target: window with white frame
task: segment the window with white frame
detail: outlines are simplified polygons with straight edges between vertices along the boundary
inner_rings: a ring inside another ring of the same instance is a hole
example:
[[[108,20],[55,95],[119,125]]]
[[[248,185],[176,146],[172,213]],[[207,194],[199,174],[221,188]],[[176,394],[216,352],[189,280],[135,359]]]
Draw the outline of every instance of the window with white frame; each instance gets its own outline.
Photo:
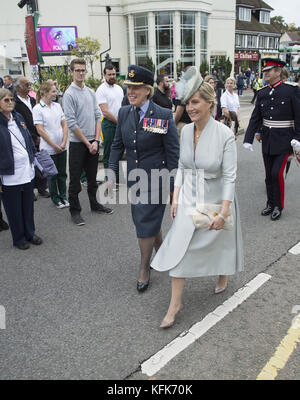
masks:
[[[241,39],[242,39],[240,34],[236,34],[236,40],[235,38],[236,42],[236,47],[241,47]]]
[[[251,22],[251,9],[242,7],[240,7],[239,10],[239,20],[242,21],[246,21]]]
[[[270,12],[266,11],[260,11],[260,23],[266,24],[270,24]]]
[[[247,47],[250,48],[256,48],[257,46],[257,37],[252,35],[247,35]]]

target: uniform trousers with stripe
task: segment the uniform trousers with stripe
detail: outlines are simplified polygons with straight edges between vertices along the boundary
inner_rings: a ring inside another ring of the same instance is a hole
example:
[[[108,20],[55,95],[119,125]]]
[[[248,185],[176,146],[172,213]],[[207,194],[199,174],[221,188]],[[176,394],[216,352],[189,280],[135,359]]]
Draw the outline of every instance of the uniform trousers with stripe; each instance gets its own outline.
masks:
[[[285,153],[277,155],[270,155],[263,153],[263,157],[265,169],[265,174],[266,176],[265,181],[267,192],[267,203],[273,208],[277,206],[281,211],[284,207],[285,191],[284,176],[284,172],[290,153]]]

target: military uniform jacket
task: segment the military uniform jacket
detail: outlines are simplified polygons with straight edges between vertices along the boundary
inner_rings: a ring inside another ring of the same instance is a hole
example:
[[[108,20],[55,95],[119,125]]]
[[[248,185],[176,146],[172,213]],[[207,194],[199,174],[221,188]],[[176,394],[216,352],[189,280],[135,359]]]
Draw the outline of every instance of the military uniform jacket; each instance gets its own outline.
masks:
[[[148,109],[143,119],[137,125],[136,118],[136,112],[133,106],[125,106],[120,108],[114,141],[111,148],[109,163],[109,168],[115,171],[117,170],[118,163],[122,156],[124,149],[126,150],[127,166],[127,174],[137,168],[142,169],[150,175],[152,169],[168,169],[169,171],[176,170],[178,166],[179,152],[179,144],[178,135],[171,111],[161,107],[154,103],[150,100]],[[148,129],[151,124],[154,126],[168,126],[164,133],[158,131],[162,129]],[[132,186],[134,182],[128,182],[128,187]]]
[[[292,148],[290,144],[292,139],[300,140],[300,89],[298,86],[286,83],[280,83],[273,86],[268,85],[261,89],[258,93],[256,105],[251,117],[248,128],[246,132],[244,142],[247,143],[253,143],[255,133],[260,133],[262,138],[262,152],[269,155],[276,155],[289,152],[292,153]]]

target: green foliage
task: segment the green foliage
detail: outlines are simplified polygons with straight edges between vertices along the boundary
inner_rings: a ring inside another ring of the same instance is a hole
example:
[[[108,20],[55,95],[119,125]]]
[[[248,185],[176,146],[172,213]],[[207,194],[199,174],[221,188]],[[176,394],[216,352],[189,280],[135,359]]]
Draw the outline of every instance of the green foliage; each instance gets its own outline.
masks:
[[[176,70],[177,78],[179,78],[180,77],[182,72],[184,68],[184,65],[183,64],[180,60],[176,62]]]
[[[214,69],[216,69],[219,74],[219,78],[223,81],[225,82],[225,81],[231,74],[232,68],[232,64],[229,58],[230,57],[225,58],[225,56],[220,56],[222,57],[217,58],[216,63],[215,61]]]
[[[146,58],[146,63],[145,61],[144,67],[151,71],[154,75],[155,73],[155,64],[153,62],[152,58],[148,56]]]
[[[68,69],[66,65],[65,68],[62,68],[57,66],[53,66],[46,70],[41,70],[41,82],[44,82],[48,80],[48,79],[57,80],[59,89],[63,92],[69,87],[72,82],[72,76],[68,73]],[[40,85],[40,82],[36,82],[34,85],[35,90],[39,90],[38,89]]]
[[[204,77],[206,72],[209,72],[209,65],[207,61],[208,60],[203,60],[200,66],[200,72],[203,77]]]
[[[86,62],[89,66],[91,70],[92,77],[94,77],[94,72],[93,70],[94,62],[100,58],[100,54],[99,53],[101,45],[97,39],[94,39],[90,37],[86,37],[82,38],[76,38],[77,48],[73,49],[71,53],[75,56],[80,58],[84,58]]]
[[[281,16],[275,16],[271,18],[271,24],[273,24],[279,31],[282,34],[286,31],[288,30],[288,24],[285,22],[283,17]]]
[[[97,89],[101,84],[102,83],[101,79],[93,78],[95,77],[92,76],[88,77],[85,81],[86,86],[87,86],[95,91],[97,90]]]

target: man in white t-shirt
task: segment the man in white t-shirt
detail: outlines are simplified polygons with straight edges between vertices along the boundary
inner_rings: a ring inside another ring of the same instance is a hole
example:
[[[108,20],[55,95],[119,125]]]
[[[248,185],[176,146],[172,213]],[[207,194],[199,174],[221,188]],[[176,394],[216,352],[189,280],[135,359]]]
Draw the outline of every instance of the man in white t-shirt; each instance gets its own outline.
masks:
[[[111,146],[113,142],[115,134],[117,123],[118,114],[123,98],[123,91],[121,87],[116,84],[116,68],[112,65],[107,65],[104,69],[104,77],[105,81],[99,87],[96,92],[97,103],[99,106],[103,115],[102,128],[104,143],[104,147],[103,160],[104,168],[108,168],[109,159]],[[116,182],[119,183],[118,174],[117,172],[117,178]]]

